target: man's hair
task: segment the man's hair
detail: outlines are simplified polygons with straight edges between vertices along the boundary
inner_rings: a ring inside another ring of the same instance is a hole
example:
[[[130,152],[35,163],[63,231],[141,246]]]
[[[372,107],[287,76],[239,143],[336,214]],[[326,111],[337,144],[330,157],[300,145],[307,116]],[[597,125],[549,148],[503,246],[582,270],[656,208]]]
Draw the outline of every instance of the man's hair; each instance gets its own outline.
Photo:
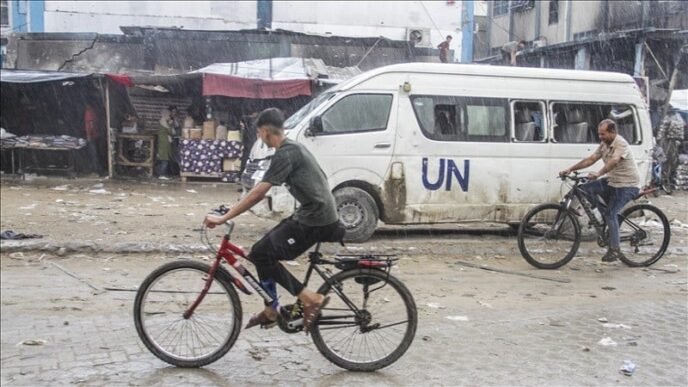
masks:
[[[262,111],[259,115],[257,119],[255,124],[257,128],[265,127],[272,134],[278,135],[283,133],[283,125],[285,120],[284,115],[279,109],[275,108],[269,108]]]
[[[450,35],[448,35],[447,34],[446,39],[452,39],[454,38]]]
[[[604,119],[604,120],[600,122],[599,126],[604,126],[606,131],[608,132],[615,133],[617,132],[617,126],[615,121],[611,119]]]
[[[518,43],[519,45],[522,44],[525,46],[526,43],[525,40],[520,40]]]

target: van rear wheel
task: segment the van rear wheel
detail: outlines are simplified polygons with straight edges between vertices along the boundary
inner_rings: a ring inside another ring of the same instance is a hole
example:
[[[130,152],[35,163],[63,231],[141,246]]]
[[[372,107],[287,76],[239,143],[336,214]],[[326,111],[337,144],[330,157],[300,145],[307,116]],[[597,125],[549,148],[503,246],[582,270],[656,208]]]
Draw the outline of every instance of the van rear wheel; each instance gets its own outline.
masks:
[[[373,234],[376,228],[379,217],[379,211],[375,202],[372,196],[362,189],[353,187],[344,187],[334,192],[337,210],[340,219],[346,228],[345,241],[358,243],[367,241]]]

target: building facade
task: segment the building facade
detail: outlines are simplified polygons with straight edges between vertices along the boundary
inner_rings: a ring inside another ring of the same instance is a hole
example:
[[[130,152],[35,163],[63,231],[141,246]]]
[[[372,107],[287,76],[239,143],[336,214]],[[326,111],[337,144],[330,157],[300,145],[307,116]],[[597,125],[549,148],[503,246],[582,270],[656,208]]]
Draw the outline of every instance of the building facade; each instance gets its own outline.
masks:
[[[661,105],[666,102],[671,90],[688,87],[688,15],[688,1],[666,1],[654,0],[632,1],[592,0],[499,0],[489,2],[486,18],[487,46],[475,61],[480,63],[510,65],[510,56],[502,46],[523,40],[526,46],[517,55],[517,66],[560,68],[623,72],[649,83],[651,106]]]
[[[3,39],[7,34],[19,32],[122,34],[122,26],[140,26],[189,30],[224,31],[251,29],[285,30],[310,34],[357,37],[382,37],[393,40],[404,40],[413,39],[416,47],[436,47],[448,35],[454,36],[450,48],[455,52],[461,52],[461,1],[409,1],[397,2],[375,1],[283,1],[261,0],[232,1],[200,0],[191,2],[173,1],[62,1],[44,0],[2,0],[3,14]]]

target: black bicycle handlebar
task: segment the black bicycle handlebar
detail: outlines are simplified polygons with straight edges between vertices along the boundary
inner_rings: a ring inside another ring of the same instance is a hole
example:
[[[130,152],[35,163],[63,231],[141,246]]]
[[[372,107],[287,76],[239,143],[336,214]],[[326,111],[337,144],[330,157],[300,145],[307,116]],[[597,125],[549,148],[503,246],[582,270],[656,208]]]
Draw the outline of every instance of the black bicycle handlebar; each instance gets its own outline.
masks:
[[[581,184],[585,183],[589,180],[586,176],[582,176],[579,172],[571,172],[573,173],[557,176],[563,181],[570,180]]]

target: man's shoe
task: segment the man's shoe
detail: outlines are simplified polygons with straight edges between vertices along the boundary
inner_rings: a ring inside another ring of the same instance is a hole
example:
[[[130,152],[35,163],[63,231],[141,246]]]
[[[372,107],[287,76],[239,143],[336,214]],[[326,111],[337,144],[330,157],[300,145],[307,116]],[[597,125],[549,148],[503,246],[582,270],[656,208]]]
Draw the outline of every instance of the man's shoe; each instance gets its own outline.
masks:
[[[606,253],[602,258],[602,262],[608,262],[606,263],[615,262],[617,259],[617,253],[621,253],[617,251],[612,249],[608,249]]]

